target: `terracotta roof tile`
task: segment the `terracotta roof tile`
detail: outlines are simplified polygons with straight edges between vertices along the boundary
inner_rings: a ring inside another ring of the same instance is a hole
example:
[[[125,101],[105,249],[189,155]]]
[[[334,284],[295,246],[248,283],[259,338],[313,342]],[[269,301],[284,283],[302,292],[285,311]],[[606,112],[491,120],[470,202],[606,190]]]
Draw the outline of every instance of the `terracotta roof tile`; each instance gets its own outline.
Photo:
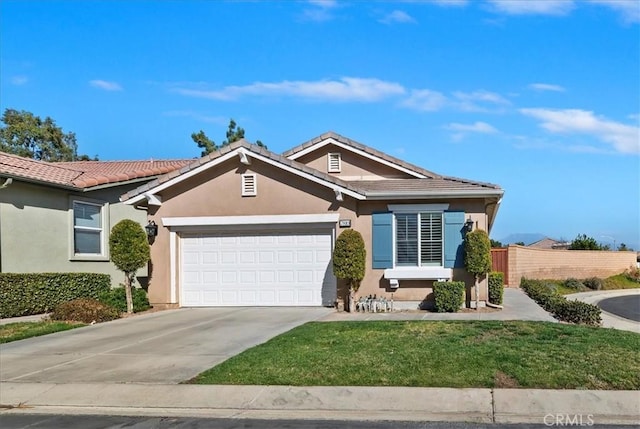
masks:
[[[192,159],[184,160],[107,161],[85,161],[52,163],[33,160],[6,153],[0,152],[0,174],[65,187],[83,189],[95,186],[122,182],[140,178],[152,177],[168,173],[192,162]]]

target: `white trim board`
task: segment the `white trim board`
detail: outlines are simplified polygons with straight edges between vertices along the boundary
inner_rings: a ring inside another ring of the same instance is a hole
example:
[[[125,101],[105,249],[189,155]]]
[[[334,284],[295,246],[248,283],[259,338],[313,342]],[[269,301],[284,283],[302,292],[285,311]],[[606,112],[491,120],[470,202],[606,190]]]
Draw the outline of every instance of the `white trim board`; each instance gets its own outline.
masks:
[[[295,224],[326,223],[336,223],[339,219],[340,213],[329,213],[327,214],[310,214],[288,215],[260,215],[238,216],[214,216],[192,217],[163,217],[162,222],[163,226],[170,227],[202,226],[244,225]]]
[[[339,147],[375,161],[418,178],[426,178],[428,177],[417,172],[403,167],[371,154],[359,149],[343,143],[331,137],[314,144],[296,153],[289,156],[288,159],[295,160],[304,155],[320,148],[328,144],[332,144]]]

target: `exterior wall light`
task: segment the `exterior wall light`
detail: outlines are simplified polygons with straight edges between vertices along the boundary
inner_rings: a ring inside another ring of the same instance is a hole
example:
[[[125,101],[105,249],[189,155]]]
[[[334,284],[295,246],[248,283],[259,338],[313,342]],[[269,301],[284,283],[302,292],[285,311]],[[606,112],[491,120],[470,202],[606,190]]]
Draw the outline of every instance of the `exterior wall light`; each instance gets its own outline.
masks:
[[[468,218],[464,224],[467,232],[471,232],[473,230],[474,222],[471,218]]]
[[[158,232],[158,228],[156,224],[153,220],[150,220],[146,226],[145,227],[146,233],[148,238],[152,240],[153,238],[157,236]]]

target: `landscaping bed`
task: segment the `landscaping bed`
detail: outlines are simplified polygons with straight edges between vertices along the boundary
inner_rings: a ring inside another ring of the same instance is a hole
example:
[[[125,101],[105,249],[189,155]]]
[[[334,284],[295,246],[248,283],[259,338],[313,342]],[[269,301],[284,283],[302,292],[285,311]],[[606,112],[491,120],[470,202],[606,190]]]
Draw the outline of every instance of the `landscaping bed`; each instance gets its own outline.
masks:
[[[640,346],[640,335],[629,332],[542,322],[456,321],[412,321],[382,322],[313,322],[294,329],[263,344],[248,350],[197,376],[190,383],[206,384],[368,386],[388,386],[516,388],[640,390],[640,363],[636,354]]]

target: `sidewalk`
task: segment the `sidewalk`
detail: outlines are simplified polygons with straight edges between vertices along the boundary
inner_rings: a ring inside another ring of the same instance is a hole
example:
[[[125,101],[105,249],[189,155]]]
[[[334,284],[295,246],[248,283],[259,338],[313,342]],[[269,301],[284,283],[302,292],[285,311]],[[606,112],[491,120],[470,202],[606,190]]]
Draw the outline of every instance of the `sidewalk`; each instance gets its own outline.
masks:
[[[17,317],[5,318],[0,319],[0,325],[5,325],[10,323],[25,322],[38,322],[43,320],[48,314],[40,314],[36,315],[33,315]]]
[[[0,402],[5,410],[0,413],[81,414],[133,415],[140,416],[287,419],[433,421],[495,423],[543,423],[554,420],[556,416],[579,416],[586,423],[590,417],[595,424],[640,424],[640,410],[639,393],[634,391],[591,391],[569,390],[415,388],[385,387],[316,387],[260,386],[155,385],[141,384],[76,384],[18,383],[3,383],[0,392]],[[20,408],[6,409],[9,405],[16,406]]]

